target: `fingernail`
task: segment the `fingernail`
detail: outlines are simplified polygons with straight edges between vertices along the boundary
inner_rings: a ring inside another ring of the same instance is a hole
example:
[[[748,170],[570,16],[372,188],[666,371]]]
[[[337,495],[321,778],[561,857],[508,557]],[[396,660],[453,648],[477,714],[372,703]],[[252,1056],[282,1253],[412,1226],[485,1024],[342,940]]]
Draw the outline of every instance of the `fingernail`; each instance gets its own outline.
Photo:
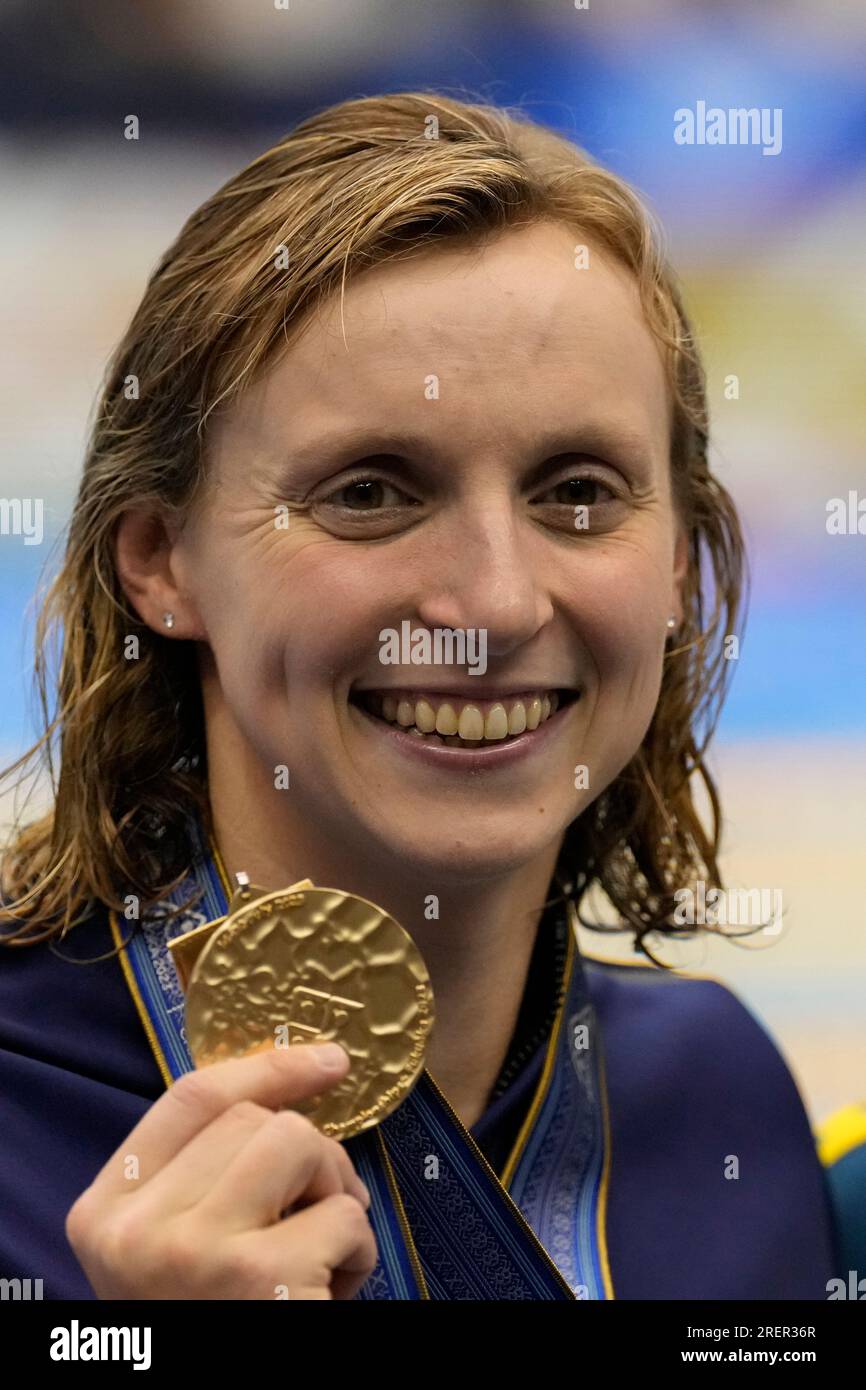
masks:
[[[326,1043],[328,1044],[313,1045],[312,1050],[316,1059],[325,1071],[335,1071],[342,1070],[348,1058],[347,1054],[341,1046],[335,1043]]]

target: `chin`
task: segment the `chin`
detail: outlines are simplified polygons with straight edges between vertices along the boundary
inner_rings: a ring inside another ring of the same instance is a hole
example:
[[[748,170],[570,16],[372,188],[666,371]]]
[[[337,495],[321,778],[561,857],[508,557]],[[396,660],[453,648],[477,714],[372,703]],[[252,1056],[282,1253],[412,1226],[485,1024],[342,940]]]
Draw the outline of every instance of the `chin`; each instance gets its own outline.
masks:
[[[526,833],[526,816],[509,817],[509,825],[492,826],[489,819],[482,814],[473,819],[442,813],[439,829],[436,824],[437,817],[429,813],[418,823],[415,834],[405,820],[393,836],[384,837],[379,823],[377,838],[385,856],[401,865],[403,873],[415,873],[419,878],[419,891],[435,891],[437,885],[452,886],[500,876],[517,870],[548,849],[553,838],[549,830],[530,839]]]

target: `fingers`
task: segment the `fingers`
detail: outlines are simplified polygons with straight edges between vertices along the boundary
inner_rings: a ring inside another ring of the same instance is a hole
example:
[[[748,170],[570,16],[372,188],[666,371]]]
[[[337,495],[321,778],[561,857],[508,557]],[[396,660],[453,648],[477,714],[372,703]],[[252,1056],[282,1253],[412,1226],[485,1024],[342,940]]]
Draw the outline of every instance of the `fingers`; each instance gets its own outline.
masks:
[[[374,1269],[378,1258],[375,1237],[365,1212],[356,1200],[346,1194],[337,1194],[292,1215],[282,1222],[253,1236],[258,1259],[271,1270],[274,1286],[285,1285],[291,1298],[319,1297],[321,1290],[330,1288],[330,1297],[352,1298]],[[296,1259],[298,1250],[315,1252],[315,1259]]]
[[[284,1212],[302,1199],[307,1204],[345,1192],[347,1173],[340,1160],[341,1149],[337,1142],[320,1134],[308,1119],[291,1110],[271,1115],[269,1122],[256,1129],[227,1166],[199,1205],[197,1217],[228,1233],[246,1231],[272,1225],[280,1220]],[[356,1201],[361,1198],[363,1188],[352,1169]]]
[[[197,1135],[147,1185],[141,1194],[153,1211],[165,1214],[187,1210],[197,1203],[205,1202],[212,1220],[228,1229],[249,1229],[279,1220],[284,1211],[302,1198],[306,1203],[344,1190],[357,1198],[366,1209],[370,1197],[343,1147],[335,1140],[320,1133],[309,1119],[292,1110],[272,1111],[245,1100],[232,1106]]]
[[[371,1199],[369,1190],[355,1168],[348,1154],[342,1144],[332,1139],[338,1168],[341,1174],[344,1190],[360,1200],[365,1210],[369,1208]]]
[[[273,1298],[286,1288],[292,1298],[352,1298],[376,1264],[375,1237],[365,1214],[371,1200],[346,1151],[292,1106],[323,1092],[347,1073],[349,1057],[338,1047],[341,1068],[327,1073],[316,1060],[316,1047],[299,1045],[209,1066],[182,1078],[150,1109],[66,1216],[66,1235],[99,1298]],[[138,1182],[127,1179],[128,1159],[139,1158]]]
[[[232,1105],[197,1134],[154,1176],[140,1188],[141,1198],[155,1215],[160,1212],[166,1216],[191,1208],[207,1195],[238,1154],[257,1132],[275,1117],[275,1112],[251,1101],[239,1101]]]
[[[348,1055],[340,1047],[341,1063],[337,1070],[327,1070],[316,1056],[325,1050],[316,1045],[297,1044],[287,1048],[273,1048],[257,1055],[221,1062],[184,1075],[155,1102],[100,1171],[87,1193],[90,1199],[99,1202],[128,1193],[127,1161],[130,1155],[137,1157],[140,1182],[147,1183],[183,1149],[191,1140],[236,1102],[247,1100],[273,1110],[313,1097],[344,1077],[349,1065]]]

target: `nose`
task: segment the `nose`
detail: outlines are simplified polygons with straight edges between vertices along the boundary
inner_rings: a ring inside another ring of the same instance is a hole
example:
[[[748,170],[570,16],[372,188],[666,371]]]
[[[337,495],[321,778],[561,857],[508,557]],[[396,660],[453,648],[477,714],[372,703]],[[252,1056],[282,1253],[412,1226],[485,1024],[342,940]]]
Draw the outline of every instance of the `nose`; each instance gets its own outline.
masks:
[[[543,570],[538,540],[525,529],[530,525],[515,514],[513,504],[507,497],[497,501],[490,495],[464,503],[459,514],[453,513],[446,533],[438,536],[425,567],[424,592],[417,605],[420,622],[427,628],[486,629],[488,656],[506,656],[532,639],[550,621],[554,610]]]

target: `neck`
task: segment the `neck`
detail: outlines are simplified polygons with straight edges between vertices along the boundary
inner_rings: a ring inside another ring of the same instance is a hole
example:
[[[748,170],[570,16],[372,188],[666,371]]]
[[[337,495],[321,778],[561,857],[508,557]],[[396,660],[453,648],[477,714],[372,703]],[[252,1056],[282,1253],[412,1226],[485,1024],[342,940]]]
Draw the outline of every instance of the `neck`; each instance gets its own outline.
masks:
[[[246,871],[252,884],[272,892],[306,877],[318,886],[335,887],[368,899],[385,909],[413,937],[429,969],[435,1001],[435,1024],[427,1046],[427,1067],[466,1127],[472,1126],[483,1112],[504,1061],[517,1020],[538,925],[556,863],[560,843],[552,843],[541,857],[483,881],[437,884],[416,866],[372,857],[368,847],[340,844],[295,820],[284,822],[263,802],[260,788],[246,796],[243,789],[214,777],[211,764],[210,798],[215,840],[232,884],[237,871]],[[432,893],[436,896],[438,917],[430,917]]]

